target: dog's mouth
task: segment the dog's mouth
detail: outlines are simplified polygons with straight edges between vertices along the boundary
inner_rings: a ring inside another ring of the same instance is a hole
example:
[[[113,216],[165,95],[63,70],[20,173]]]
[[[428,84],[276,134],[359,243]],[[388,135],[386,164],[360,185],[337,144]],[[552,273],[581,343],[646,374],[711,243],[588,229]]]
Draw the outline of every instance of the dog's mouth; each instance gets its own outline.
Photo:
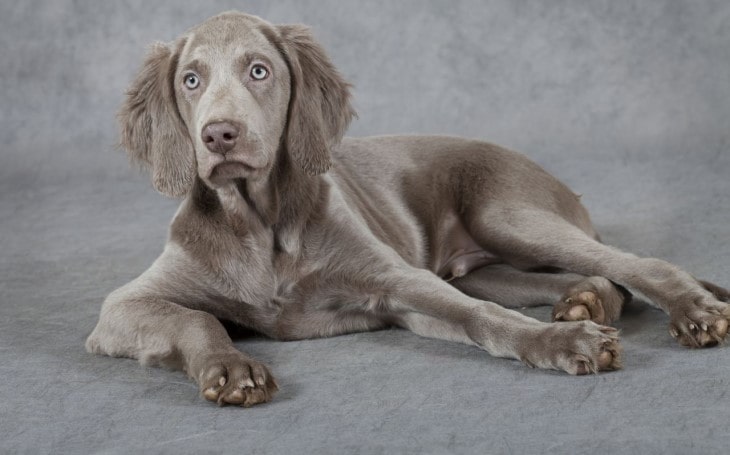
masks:
[[[246,174],[255,171],[256,168],[241,162],[227,161],[219,164],[214,167],[211,173],[211,177],[228,178],[232,179],[234,178],[241,177],[241,174]]]
[[[257,168],[239,161],[224,161],[214,166],[211,171],[208,179],[215,184],[221,184],[235,179],[246,178],[250,176],[257,171]]]

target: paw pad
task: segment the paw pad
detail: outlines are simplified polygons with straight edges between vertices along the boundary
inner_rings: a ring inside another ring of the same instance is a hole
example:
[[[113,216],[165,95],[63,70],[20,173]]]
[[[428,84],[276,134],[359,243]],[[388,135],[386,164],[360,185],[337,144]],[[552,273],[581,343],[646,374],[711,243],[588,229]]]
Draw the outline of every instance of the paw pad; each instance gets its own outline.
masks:
[[[727,334],[730,323],[730,305],[720,302],[696,302],[678,307],[669,313],[671,319],[669,330],[670,335],[677,340],[681,345],[694,348],[713,347],[723,342]]]
[[[270,401],[271,397],[278,389],[276,382],[271,374],[265,366],[237,352],[210,356],[200,374],[201,379],[199,382],[203,397],[207,400],[215,402],[220,406],[231,404],[247,407]]]
[[[553,321],[574,321],[591,320],[601,325],[606,322],[605,313],[602,301],[594,291],[584,291],[565,298],[554,307],[553,312]]]

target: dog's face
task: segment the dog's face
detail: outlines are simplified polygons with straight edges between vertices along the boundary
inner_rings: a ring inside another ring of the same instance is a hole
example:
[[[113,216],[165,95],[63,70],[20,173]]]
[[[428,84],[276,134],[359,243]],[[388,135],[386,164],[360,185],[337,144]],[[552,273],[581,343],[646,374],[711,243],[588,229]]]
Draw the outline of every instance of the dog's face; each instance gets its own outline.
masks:
[[[206,22],[191,32],[181,51],[174,77],[174,87],[177,106],[193,144],[199,177],[210,186],[216,187],[236,178],[258,179],[267,176],[275,160],[286,121],[290,96],[290,76],[287,62],[261,28],[266,26],[253,18],[235,15],[221,17],[216,20]],[[270,29],[269,36],[274,36]]]
[[[344,81],[306,28],[294,25],[274,26],[256,17],[233,12],[213,17],[193,29],[172,44],[155,44],[128,93],[119,115],[122,127],[122,143],[132,158],[151,167],[155,187],[164,194],[175,196],[186,195],[196,177],[212,188],[219,188],[236,179],[265,180],[274,168],[286,159],[306,174],[315,175],[326,171],[330,165],[329,148],[341,138],[354,113],[349,103],[349,85]]]

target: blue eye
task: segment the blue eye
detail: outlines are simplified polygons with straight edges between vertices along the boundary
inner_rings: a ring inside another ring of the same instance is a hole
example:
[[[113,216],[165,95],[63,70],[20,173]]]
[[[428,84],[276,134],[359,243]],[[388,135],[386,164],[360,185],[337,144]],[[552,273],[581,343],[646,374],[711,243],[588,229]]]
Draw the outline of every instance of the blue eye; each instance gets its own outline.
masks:
[[[184,79],[184,83],[187,88],[191,90],[195,89],[199,86],[200,82],[200,81],[199,77],[195,74],[193,73],[189,73],[185,75]]]
[[[251,68],[251,72],[250,74],[253,79],[257,80],[261,80],[265,79],[268,75],[269,74],[268,70],[262,65],[259,64],[255,65]]]

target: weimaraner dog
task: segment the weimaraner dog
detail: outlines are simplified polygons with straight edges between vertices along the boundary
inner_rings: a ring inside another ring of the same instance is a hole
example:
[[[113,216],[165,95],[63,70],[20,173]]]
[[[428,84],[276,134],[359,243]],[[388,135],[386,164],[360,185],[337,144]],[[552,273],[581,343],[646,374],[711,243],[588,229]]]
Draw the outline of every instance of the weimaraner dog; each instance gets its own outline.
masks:
[[[530,366],[583,374],[620,368],[618,331],[605,325],[616,320],[631,292],[639,293],[670,315],[669,333],[682,344],[693,347],[714,346],[726,337],[730,315],[730,291],[697,279],[666,261],[639,257],[602,244],[578,196],[523,155],[483,142],[449,137],[404,136],[341,138],[354,114],[348,86],[305,26],[273,25],[254,16],[230,12],[209,19],[170,44],[157,44],[151,49],[120,110],[121,142],[133,160],[149,166],[155,188],[166,195],[184,198],[170,226],[169,239],[160,257],[138,278],[110,294],[102,306],[100,320],[85,344],[90,352],[138,359],[143,363],[179,367],[196,381],[204,398],[222,404],[252,405],[268,401],[278,387],[268,368],[235,348],[221,321],[228,321],[276,339],[289,340],[323,337],[395,326],[426,336],[476,345],[494,356],[518,359]],[[554,303],[553,323],[540,322],[508,308]]]

